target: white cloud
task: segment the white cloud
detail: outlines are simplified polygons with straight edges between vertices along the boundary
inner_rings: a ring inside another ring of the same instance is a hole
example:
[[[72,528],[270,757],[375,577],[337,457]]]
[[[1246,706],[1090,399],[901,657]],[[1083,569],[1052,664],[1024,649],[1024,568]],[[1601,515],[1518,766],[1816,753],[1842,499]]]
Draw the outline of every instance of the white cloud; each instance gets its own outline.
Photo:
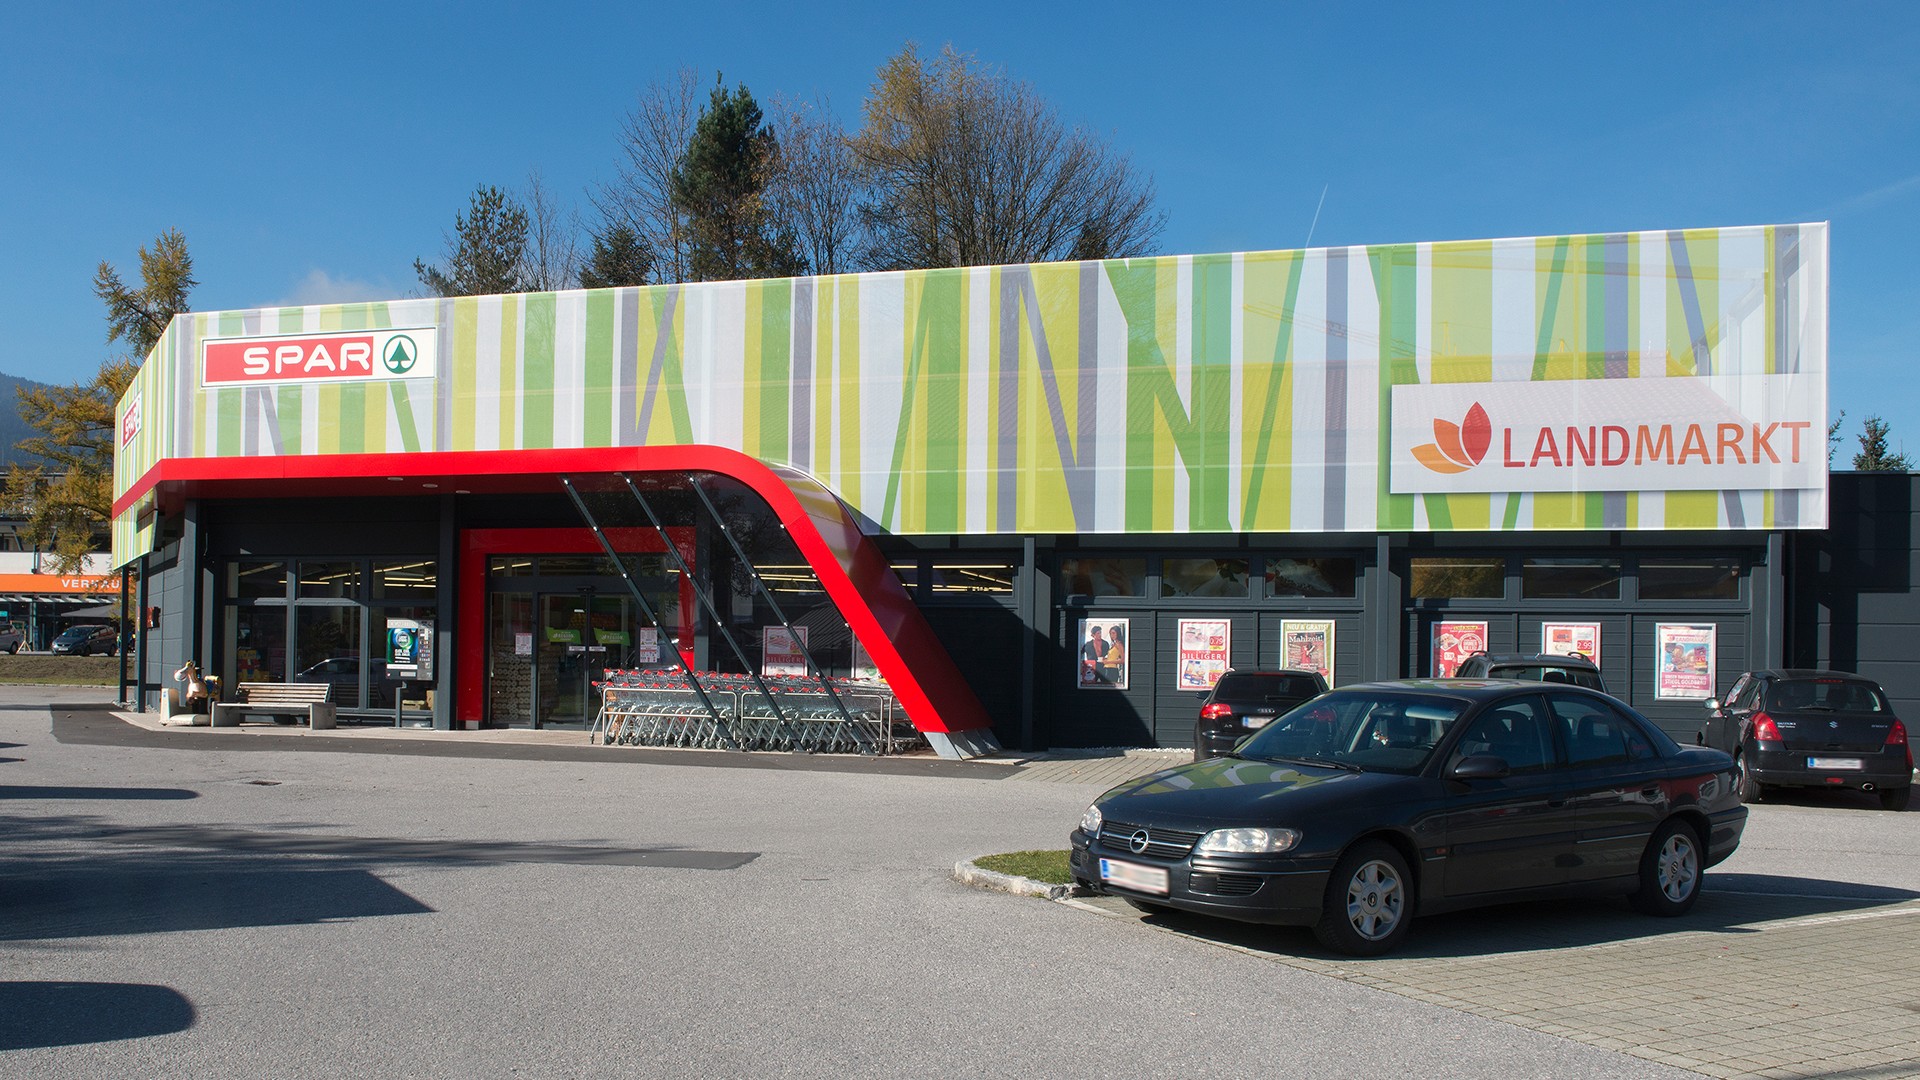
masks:
[[[365,302],[399,299],[402,295],[398,287],[386,282],[371,282],[342,277],[336,278],[323,269],[315,268],[296,284],[287,295],[262,306],[284,307]]]
[[[1920,188],[1920,175],[1914,175],[1869,191],[1847,198],[1828,208],[1829,216],[1837,217],[1852,212],[1870,209],[1899,198]]]

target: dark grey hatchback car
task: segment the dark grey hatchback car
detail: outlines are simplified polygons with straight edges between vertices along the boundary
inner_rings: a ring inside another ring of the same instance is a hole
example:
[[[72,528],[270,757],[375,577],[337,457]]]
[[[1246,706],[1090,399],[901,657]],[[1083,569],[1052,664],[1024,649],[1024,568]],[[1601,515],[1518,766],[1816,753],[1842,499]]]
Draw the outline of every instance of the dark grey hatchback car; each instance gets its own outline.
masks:
[[[1687,911],[1698,897],[1703,871],[1735,851],[1748,813],[1736,794],[1732,758],[1716,750],[1681,746],[1617,700],[1573,685],[1448,679],[1367,684],[1333,690],[1271,722],[1226,757],[1180,766],[1120,785],[1094,801],[1071,836],[1071,872],[1084,889],[1122,897],[1145,910],[1168,907],[1252,922],[1312,926],[1327,947],[1357,956],[1384,953],[1401,943],[1415,914],[1584,892],[1626,893],[1640,910],[1672,916]]]
[[[1700,737],[1701,743],[1734,755],[1743,802],[1761,802],[1771,787],[1852,788],[1877,795],[1884,810],[1902,811],[1909,805],[1914,765],[1907,731],[1878,682],[1849,672],[1801,669],[1751,671],[1740,676],[1723,702],[1707,701],[1709,715]]]

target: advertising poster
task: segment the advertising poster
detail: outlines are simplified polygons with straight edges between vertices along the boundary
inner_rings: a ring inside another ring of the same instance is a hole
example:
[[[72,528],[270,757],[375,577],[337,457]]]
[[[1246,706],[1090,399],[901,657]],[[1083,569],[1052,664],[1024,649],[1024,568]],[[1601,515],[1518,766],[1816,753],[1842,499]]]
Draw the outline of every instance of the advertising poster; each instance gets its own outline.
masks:
[[[1432,630],[1431,675],[1437,678],[1452,678],[1463,660],[1474,653],[1486,650],[1488,638],[1488,623],[1484,621],[1446,621],[1433,624]]]
[[[875,682],[883,681],[878,668],[868,653],[858,640],[853,640],[852,648],[851,678],[856,681]]]
[[[1600,663],[1600,626],[1596,623],[1543,623],[1541,653],[1552,655],[1568,655],[1576,653],[1592,661],[1597,667]]]
[[[1082,689],[1127,689],[1129,684],[1129,663],[1130,619],[1079,619],[1077,686]]]
[[[1228,668],[1230,652],[1230,619],[1181,619],[1178,624],[1178,656],[1176,670],[1177,690],[1209,691]]]
[[[1280,666],[1287,669],[1319,671],[1330,687],[1334,685],[1334,622],[1327,621],[1283,620]]]
[[[660,657],[658,630],[654,627],[643,627],[637,629],[637,641],[635,645],[635,663],[642,664],[659,663]]]
[[[1705,700],[1713,696],[1716,676],[1716,624],[1656,624],[1656,699]]]
[[[808,674],[807,663],[799,648],[808,641],[807,627],[794,628],[798,634],[798,644],[786,627],[764,627],[763,632],[763,651],[762,676],[804,676]]]

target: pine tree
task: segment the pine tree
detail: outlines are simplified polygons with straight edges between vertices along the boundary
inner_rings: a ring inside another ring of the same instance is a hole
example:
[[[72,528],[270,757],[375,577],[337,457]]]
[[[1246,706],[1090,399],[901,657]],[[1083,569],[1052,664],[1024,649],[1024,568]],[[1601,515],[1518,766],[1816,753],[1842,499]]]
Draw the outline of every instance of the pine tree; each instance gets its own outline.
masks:
[[[623,224],[611,226],[604,234],[593,236],[589,254],[579,273],[579,285],[585,289],[645,285],[653,267],[652,255],[635,230]]]
[[[1853,469],[1860,471],[1893,471],[1904,472],[1912,470],[1912,462],[1904,452],[1896,453],[1890,451],[1888,445],[1889,425],[1878,416],[1870,416],[1863,422],[1864,431],[1858,438],[1862,451],[1854,456]]]
[[[727,280],[789,276],[806,272],[792,227],[774,221],[766,191],[777,171],[779,146],[751,92],[743,85],[731,92],[717,86],[696,123],[688,146],[672,176],[671,192],[674,205],[686,216],[689,240],[689,280]]]
[[[484,184],[475,188],[468,215],[456,215],[455,232],[446,239],[445,269],[415,259],[415,271],[431,295],[444,297],[498,294],[531,291],[525,272],[530,224],[528,211],[502,189]]]

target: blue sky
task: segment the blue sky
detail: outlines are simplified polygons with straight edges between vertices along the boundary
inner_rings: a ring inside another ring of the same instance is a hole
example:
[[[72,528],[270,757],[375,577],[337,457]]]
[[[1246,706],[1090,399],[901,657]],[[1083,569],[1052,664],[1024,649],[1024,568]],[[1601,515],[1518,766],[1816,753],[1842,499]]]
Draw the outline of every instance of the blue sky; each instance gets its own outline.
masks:
[[[615,174],[618,129],[641,88],[685,66],[747,84],[758,96],[824,97],[851,124],[876,69],[910,39],[931,50],[949,43],[1032,83],[1070,119],[1102,133],[1154,177],[1169,221],[1160,246],[1168,253],[1303,247],[1349,244],[1831,220],[1831,408],[1889,419],[1898,442],[1920,451],[1920,276],[1912,262],[1920,240],[1920,6],[1912,3],[1055,5],[941,4],[409,4],[11,4],[0,18],[0,317],[7,329],[0,372],[60,383],[87,378],[109,352],[91,277],[102,258],[136,278],[137,249],[171,226],[184,231],[197,264],[196,310],[415,295],[414,259],[439,260],[443,236],[476,184],[520,185],[534,168],[561,198],[588,212],[585,191]]]

